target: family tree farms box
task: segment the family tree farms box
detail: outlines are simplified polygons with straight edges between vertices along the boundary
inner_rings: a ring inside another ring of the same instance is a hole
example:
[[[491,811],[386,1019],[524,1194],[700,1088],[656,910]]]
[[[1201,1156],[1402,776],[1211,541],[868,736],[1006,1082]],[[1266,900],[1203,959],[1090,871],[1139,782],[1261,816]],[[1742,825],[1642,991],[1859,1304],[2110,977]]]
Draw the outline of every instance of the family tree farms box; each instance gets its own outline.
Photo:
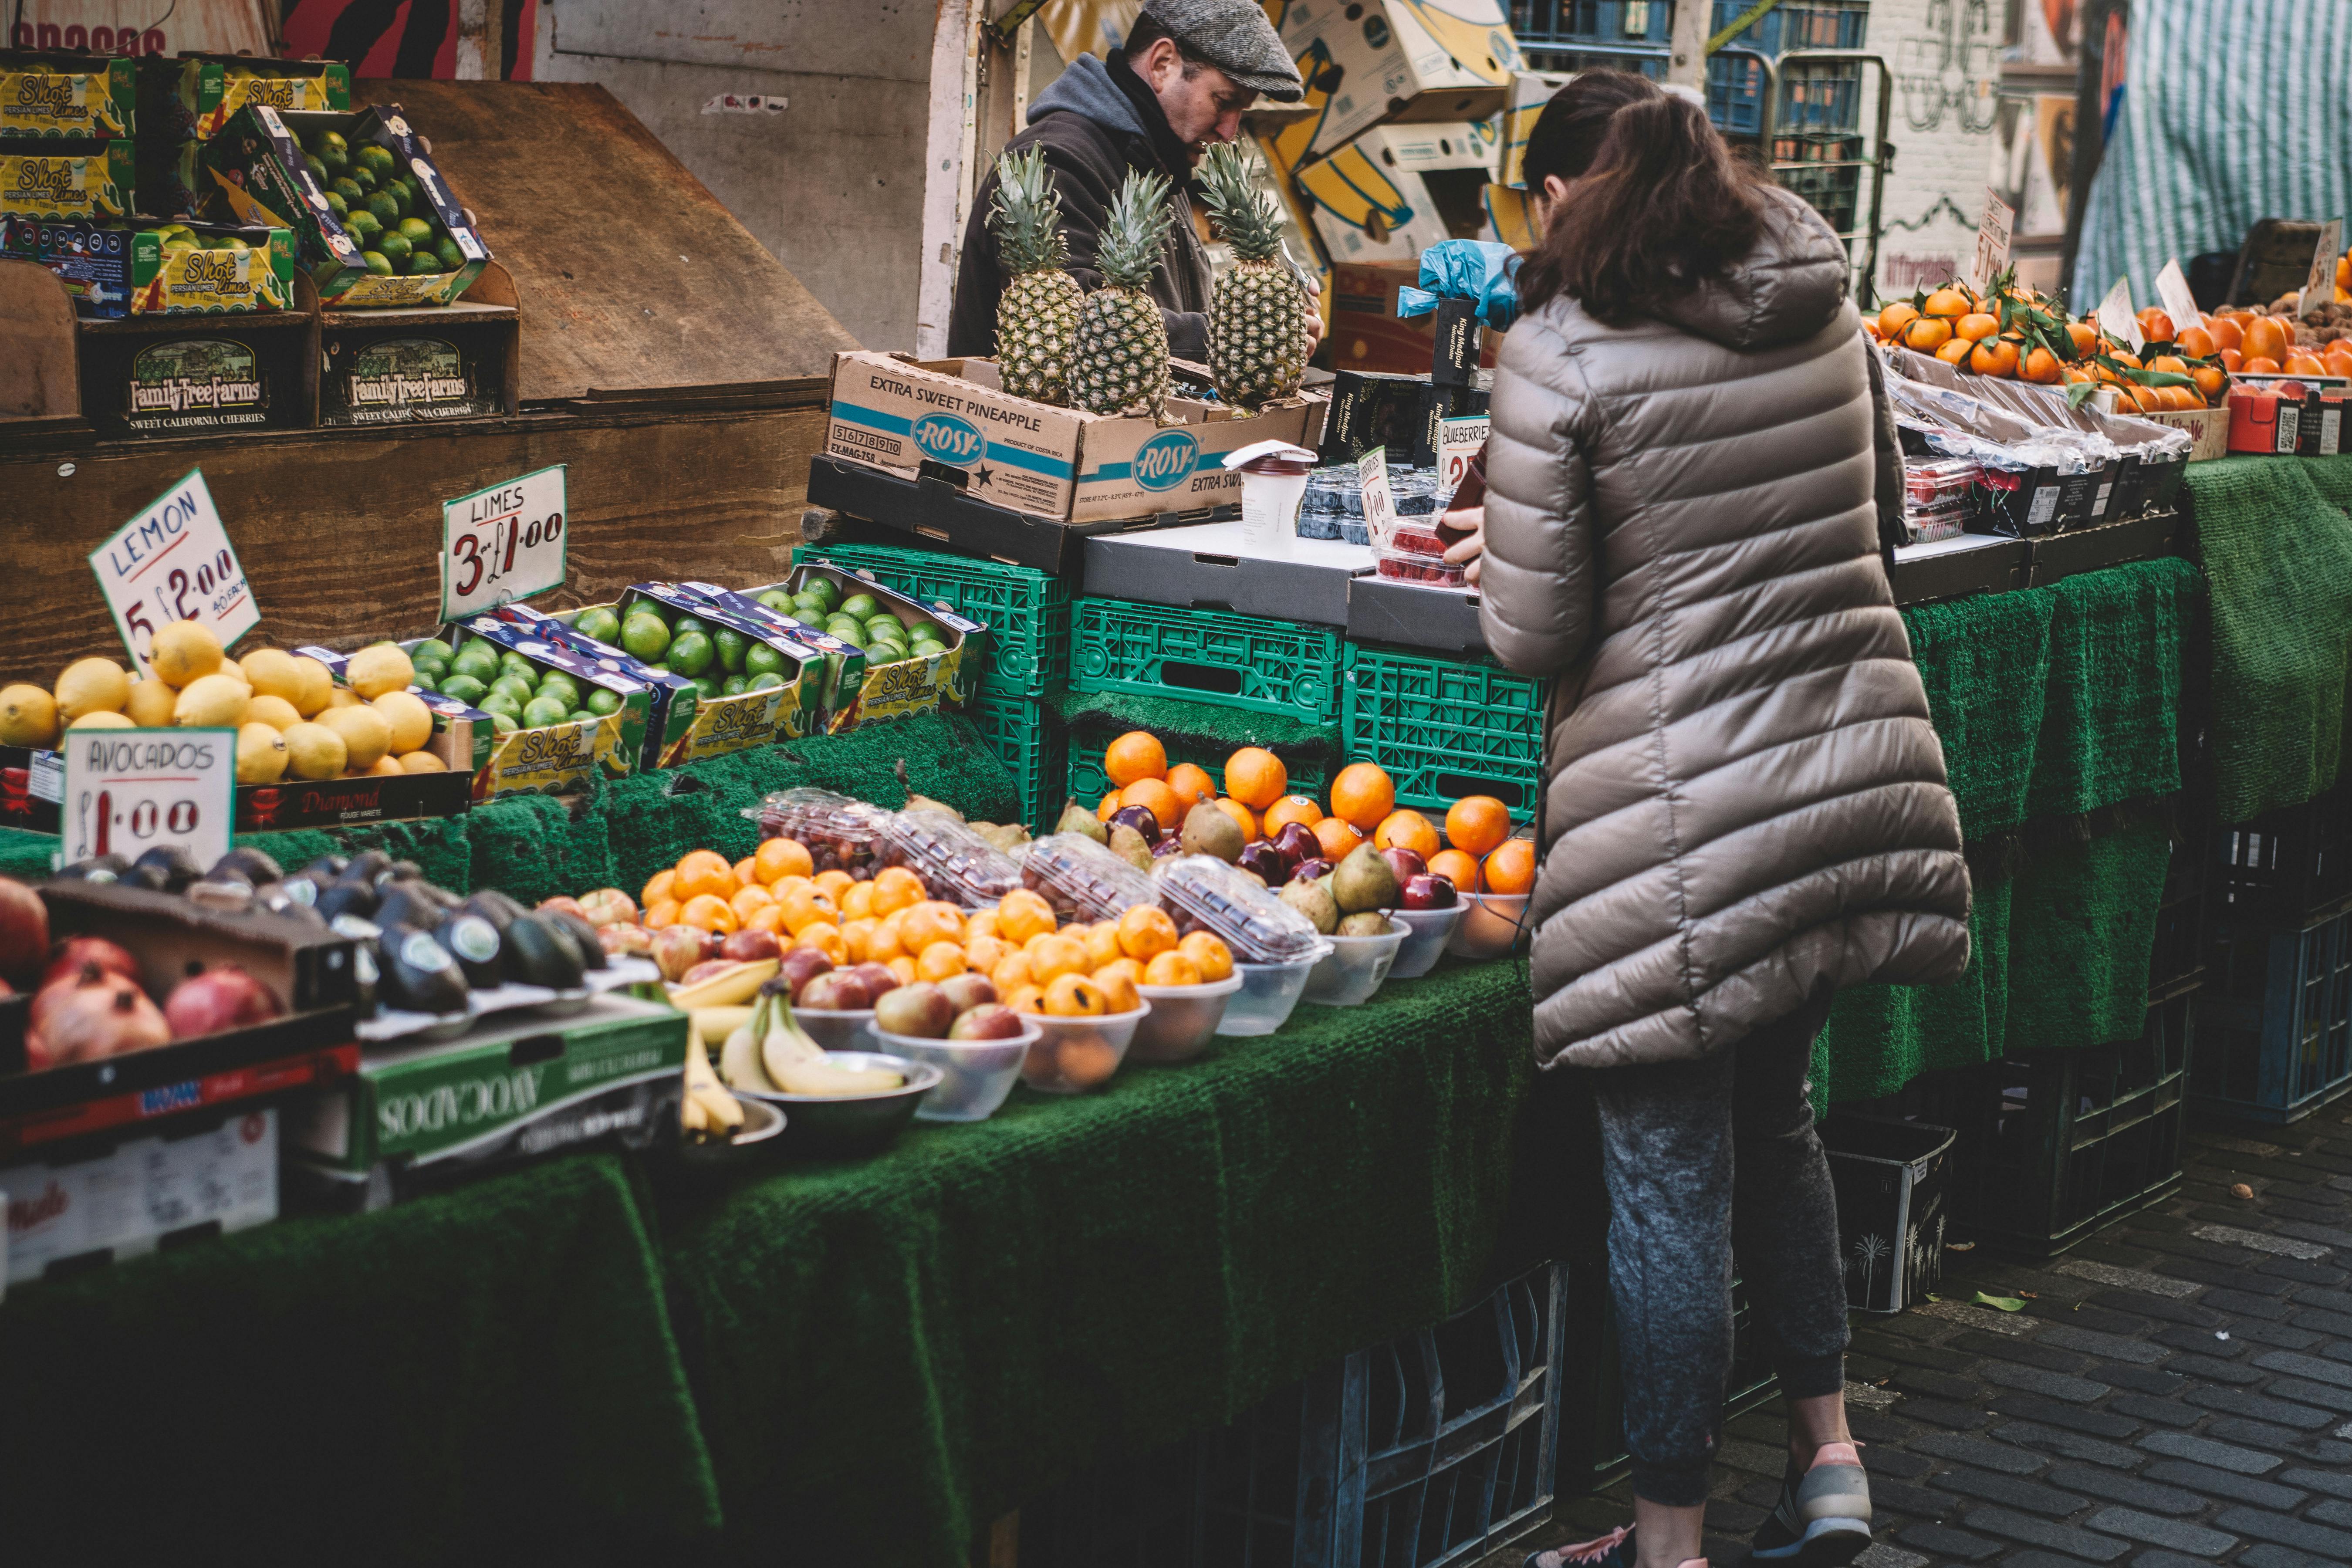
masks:
[[[1260,440],[1274,439],[1313,446],[1324,400],[1308,393],[1245,416],[1226,406],[1171,395],[1164,426],[1145,418],[1103,416],[1025,400],[1001,391],[995,365],[985,359],[917,363],[876,352],[852,352],[835,355],[827,452],[834,457],[911,479],[923,472],[951,475],[969,496],[1011,510],[1074,523],[1133,519],[1239,503],[1240,476],[1221,467],[1223,455]]]

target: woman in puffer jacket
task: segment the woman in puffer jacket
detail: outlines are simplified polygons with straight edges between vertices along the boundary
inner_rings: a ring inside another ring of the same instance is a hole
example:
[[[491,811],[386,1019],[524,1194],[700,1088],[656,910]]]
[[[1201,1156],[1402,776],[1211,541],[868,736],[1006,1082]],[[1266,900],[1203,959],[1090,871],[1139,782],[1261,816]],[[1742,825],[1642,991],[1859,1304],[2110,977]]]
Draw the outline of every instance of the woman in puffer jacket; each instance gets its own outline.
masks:
[[[1811,1043],[1839,987],[1951,981],[1967,964],[1969,888],[1940,747],[1879,554],[1878,502],[1900,492],[1900,461],[1878,409],[1842,244],[1811,209],[1738,163],[1695,103],[1654,89],[1623,94],[1586,176],[1560,181],[1548,207],[1548,236],[1519,275],[1523,314],[1505,342],[1494,391],[1479,583],[1487,646],[1511,669],[1554,678],[1539,830],[1542,858],[1529,910],[1537,1050],[1547,1067],[1593,1069],[1612,1214],[1609,1251],[1635,1498],[1635,1524],[1596,1542],[1535,1553],[1530,1567],[1685,1568],[1701,1559],[1701,1522],[1730,1357],[1732,1236],[1790,1412],[1788,1484],[1753,1546],[1759,1560],[1844,1564],[1869,1545],[1869,1492],[1843,1405],[1845,1300],[1832,1191],[1808,1096]]]

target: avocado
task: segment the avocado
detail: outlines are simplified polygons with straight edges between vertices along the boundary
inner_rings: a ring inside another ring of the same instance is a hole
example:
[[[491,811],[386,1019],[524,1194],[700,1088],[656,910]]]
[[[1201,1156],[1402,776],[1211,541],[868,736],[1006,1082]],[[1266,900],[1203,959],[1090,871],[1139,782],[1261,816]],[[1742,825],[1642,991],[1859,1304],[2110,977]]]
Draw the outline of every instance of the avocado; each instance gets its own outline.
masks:
[[[372,919],[380,924],[404,924],[429,930],[440,924],[444,913],[421,883],[389,881],[378,888],[379,902]]]
[[[436,939],[457,963],[470,985],[486,989],[500,984],[504,972],[503,959],[504,942],[497,928],[482,916],[463,912],[446,914],[435,932]]]
[[[605,952],[593,927],[590,922],[567,910],[536,910],[536,918],[548,923],[577,951],[583,971],[601,970],[607,967]]]
[[[463,911],[480,916],[503,933],[512,921],[529,912],[515,900],[497,889],[482,889],[465,900],[459,906]]]
[[[387,1006],[404,1010],[439,1016],[466,1012],[470,987],[454,959],[426,932],[413,927],[394,926],[386,929],[378,942],[378,997]]]
[[[278,862],[265,852],[248,847],[234,847],[215,864],[209,875],[218,877],[230,872],[242,877],[251,887],[259,888],[282,881],[285,874]]]
[[[372,885],[382,879],[393,865],[392,858],[383,851],[371,849],[352,858],[341,874],[341,879],[364,879]]]
[[[303,868],[303,874],[315,878],[322,887],[341,878],[352,864],[347,858],[330,853],[320,857]]]
[[[202,870],[184,848],[176,845],[148,849],[133,861],[123,880],[161,892],[178,893],[202,877]]]
[[[315,906],[319,912],[331,921],[342,914],[352,914],[366,919],[373,919],[380,906],[380,897],[373,882],[362,878],[347,877],[334,882],[320,892]]]
[[[508,981],[561,991],[579,989],[584,974],[580,958],[570,940],[558,934],[544,918],[526,912],[510,921],[503,933],[504,975]]]

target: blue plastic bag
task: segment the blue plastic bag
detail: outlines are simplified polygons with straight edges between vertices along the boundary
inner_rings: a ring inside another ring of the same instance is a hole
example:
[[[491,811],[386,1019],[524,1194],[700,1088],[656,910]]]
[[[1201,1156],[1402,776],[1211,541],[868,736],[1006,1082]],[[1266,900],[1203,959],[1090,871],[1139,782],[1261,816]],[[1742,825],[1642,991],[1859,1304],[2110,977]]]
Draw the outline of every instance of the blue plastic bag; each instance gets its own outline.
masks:
[[[1475,301],[1489,327],[1507,330],[1516,317],[1517,299],[1514,277],[1519,258],[1509,247],[1495,242],[1451,239],[1429,247],[1420,255],[1420,288],[1400,289],[1397,314],[1402,319],[1432,312],[1442,297]]]

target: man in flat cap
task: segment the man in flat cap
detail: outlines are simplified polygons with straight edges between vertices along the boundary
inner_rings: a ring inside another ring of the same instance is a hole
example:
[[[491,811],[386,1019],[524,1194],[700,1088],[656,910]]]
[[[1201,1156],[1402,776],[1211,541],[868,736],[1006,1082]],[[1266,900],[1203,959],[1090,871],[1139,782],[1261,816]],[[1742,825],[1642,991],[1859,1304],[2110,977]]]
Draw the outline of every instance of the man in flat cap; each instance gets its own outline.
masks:
[[[1129,170],[1160,171],[1169,177],[1175,223],[1151,290],[1163,310],[1172,355],[1205,363],[1212,269],[1194,226],[1189,189],[1193,168],[1210,145],[1237,137],[1243,110],[1261,95],[1288,102],[1304,96],[1300,78],[1258,0],[1149,0],[1121,48],[1106,60],[1082,54],[1030,105],[1028,127],[1011,140],[1007,152],[1043,146],[1058,197],[1072,275],[1089,291],[1102,284],[1096,264],[1097,239],[1111,201]],[[998,182],[992,166],[975,194],[963,242],[947,348],[950,357],[989,356],[994,353],[997,302],[1005,283],[987,217]],[[1320,318],[1309,311],[1310,343],[1322,335]]]

